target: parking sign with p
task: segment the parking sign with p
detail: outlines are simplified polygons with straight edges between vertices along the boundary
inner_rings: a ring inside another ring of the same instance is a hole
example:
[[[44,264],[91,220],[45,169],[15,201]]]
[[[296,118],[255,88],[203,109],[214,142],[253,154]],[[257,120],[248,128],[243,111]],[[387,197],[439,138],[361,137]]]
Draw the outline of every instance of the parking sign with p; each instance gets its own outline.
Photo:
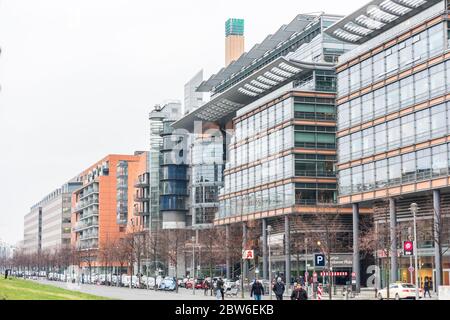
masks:
[[[323,254],[315,254],[314,257],[314,263],[315,267],[325,267],[325,255]]]

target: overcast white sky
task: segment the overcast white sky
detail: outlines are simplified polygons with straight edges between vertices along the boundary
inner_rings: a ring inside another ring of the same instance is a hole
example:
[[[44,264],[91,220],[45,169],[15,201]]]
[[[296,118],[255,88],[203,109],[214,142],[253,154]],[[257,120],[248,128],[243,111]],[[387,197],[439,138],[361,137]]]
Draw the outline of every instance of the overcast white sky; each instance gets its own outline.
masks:
[[[321,11],[337,14],[348,14],[364,5],[368,0],[319,0],[315,1],[289,0],[174,0],[170,1],[140,0],[0,0],[0,44],[2,51],[0,58],[0,192],[0,238],[13,244],[23,238],[23,218],[33,204],[96,161],[111,153],[130,153],[148,148],[148,113],[153,105],[168,99],[183,99],[184,84],[200,69],[205,68],[205,78],[218,71],[224,64],[224,22],[228,17],[244,18],[247,50],[284,24],[289,23],[297,14]]]

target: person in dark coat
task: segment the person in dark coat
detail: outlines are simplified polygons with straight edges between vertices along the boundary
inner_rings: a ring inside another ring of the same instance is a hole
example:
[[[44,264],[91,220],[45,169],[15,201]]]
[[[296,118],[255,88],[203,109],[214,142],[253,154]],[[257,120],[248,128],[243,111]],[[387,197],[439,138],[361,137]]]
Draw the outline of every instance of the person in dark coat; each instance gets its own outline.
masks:
[[[302,285],[297,285],[293,291],[291,295],[291,300],[308,300],[308,296],[306,291]]]
[[[424,283],[424,298],[426,297],[427,291],[429,296],[431,299],[431,292],[430,294],[431,285],[430,281],[428,277],[426,277]]]
[[[272,289],[274,292],[276,296],[277,300],[283,300],[283,295],[285,290],[285,286],[281,279],[281,277],[279,277],[274,285]]]
[[[220,276],[219,279],[217,281],[217,290],[221,291],[220,292],[220,294],[223,301],[224,299],[224,282]]]
[[[262,284],[259,280],[255,280],[252,286],[250,296],[255,298],[253,299],[257,301],[262,300],[262,295],[264,295],[264,288]]]

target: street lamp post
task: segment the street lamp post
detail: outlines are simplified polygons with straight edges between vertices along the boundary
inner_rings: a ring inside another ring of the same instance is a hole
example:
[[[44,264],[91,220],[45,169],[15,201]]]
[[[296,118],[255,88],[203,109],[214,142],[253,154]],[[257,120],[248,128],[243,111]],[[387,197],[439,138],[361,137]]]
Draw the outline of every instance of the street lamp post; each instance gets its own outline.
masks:
[[[305,282],[307,293],[309,290],[308,279],[307,275],[308,271],[308,263],[307,265],[308,257],[307,259],[308,252],[308,248],[307,246],[308,242],[308,238],[305,238]]]
[[[192,270],[193,282],[192,286],[193,290],[193,295],[195,295],[195,240],[196,240],[194,236],[192,238]]]
[[[412,283],[413,279],[413,275],[412,266],[413,262],[412,261],[412,256],[409,257],[410,262],[409,264],[410,280]],[[408,229],[408,240],[411,241],[412,239],[412,229],[410,226]]]
[[[270,295],[270,299],[271,301],[273,296],[272,291],[272,279],[271,260],[271,254],[270,237],[272,229],[272,228],[270,225],[267,227],[268,237],[268,254],[269,272],[269,287]]]
[[[418,270],[418,262],[417,241],[417,233],[416,220],[416,216],[418,209],[419,209],[417,204],[416,203],[412,203],[410,207],[410,211],[411,210],[413,215],[414,233],[413,249],[414,253],[415,261],[415,282],[416,286],[415,291],[415,296],[416,300],[419,300],[419,291]]]

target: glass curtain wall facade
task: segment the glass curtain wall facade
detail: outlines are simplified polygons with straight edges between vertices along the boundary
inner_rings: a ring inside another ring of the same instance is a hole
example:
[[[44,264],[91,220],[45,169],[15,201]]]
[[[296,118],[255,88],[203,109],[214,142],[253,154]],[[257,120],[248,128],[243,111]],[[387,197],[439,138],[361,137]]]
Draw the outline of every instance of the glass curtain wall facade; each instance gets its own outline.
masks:
[[[444,9],[444,1],[418,12],[410,17],[408,23],[390,26],[396,32],[388,30],[368,40],[354,51],[346,54],[337,67],[338,87],[338,100],[337,142],[338,148],[339,203],[343,205],[371,205],[374,211],[373,216],[375,232],[382,236],[384,231],[399,228],[399,234],[395,239],[388,236],[383,240],[387,243],[395,243],[399,257],[391,260],[390,281],[399,280],[413,282],[409,273],[410,261],[401,254],[403,241],[411,240],[412,216],[410,205],[414,202],[419,203],[417,244],[420,263],[419,280],[422,286],[425,277],[449,285],[448,272],[450,265],[450,256],[439,252],[440,245],[446,253],[449,241],[448,232],[443,232],[438,246],[436,230],[447,230],[449,225],[445,211],[448,205],[450,156],[449,151],[450,118],[448,96],[450,88],[450,56],[448,52],[448,28],[447,13]],[[375,252],[376,261],[380,264],[386,258],[381,252]],[[442,277],[436,274],[442,270]],[[382,270],[384,275],[390,270]]]
[[[163,139],[163,145],[161,151],[162,158],[163,158],[160,171],[160,210],[162,214],[163,222],[162,229],[179,229],[184,228],[192,222],[187,218],[188,208],[188,167],[186,159],[186,150],[185,146],[187,137],[186,135],[177,133],[172,127],[173,120],[163,120],[163,129],[161,135]]]
[[[221,130],[217,129],[214,134],[198,134],[193,136],[193,141],[191,147],[191,181],[190,185],[191,189],[191,214],[193,218],[192,223],[193,227],[204,227],[213,225],[219,206],[219,191],[223,186],[224,156],[224,141]]]
[[[319,94],[304,96],[299,91],[288,98],[269,103],[250,115],[240,116],[235,122],[235,134],[228,149],[229,155],[224,180],[223,198],[218,218],[223,218],[292,207],[299,205],[336,204],[336,175],[334,171],[336,160],[336,126],[335,122],[336,112],[333,94]]]

